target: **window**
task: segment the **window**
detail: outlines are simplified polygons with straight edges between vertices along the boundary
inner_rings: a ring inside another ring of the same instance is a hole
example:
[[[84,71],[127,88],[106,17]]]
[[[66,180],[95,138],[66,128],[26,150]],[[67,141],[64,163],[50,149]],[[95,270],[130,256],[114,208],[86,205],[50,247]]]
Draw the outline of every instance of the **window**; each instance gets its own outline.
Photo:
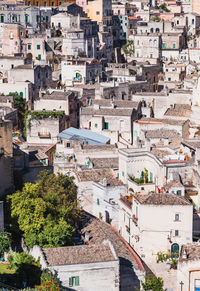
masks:
[[[150,183],[153,183],[153,174],[154,173],[150,172]]]
[[[122,171],[122,175],[124,178],[124,171]]]
[[[23,96],[23,92],[20,92],[19,96],[20,95],[22,98]]]
[[[153,54],[150,54],[150,58],[153,58]]]
[[[70,143],[67,143],[66,147],[67,145],[67,148],[70,148]]]
[[[28,23],[28,15],[25,15],[25,23]]]
[[[122,94],[122,100],[126,99],[125,98],[125,94],[123,92]]]
[[[46,7],[46,0],[44,3],[44,7]]]
[[[98,11],[96,11],[96,15],[100,15],[100,12]]]
[[[79,283],[79,276],[74,276],[76,277],[70,277],[69,280],[69,287],[77,286],[81,285]]]
[[[194,24],[194,19],[192,19],[192,24]]]
[[[39,20],[39,15],[36,15],[36,21],[38,24]]]
[[[28,44],[28,50],[31,50],[31,44]]]
[[[97,200],[97,205],[100,205],[100,201],[98,197]]]
[[[166,72],[168,72],[168,69],[166,69]]]
[[[168,81],[171,81],[171,78],[168,78]]]
[[[95,124],[95,128],[98,128],[98,124]]]
[[[149,42],[149,46],[152,47],[153,42],[152,41],[150,38]]]
[[[177,190],[177,194],[176,192],[177,195],[181,196],[182,192],[181,190]]]
[[[37,0],[36,5],[37,6],[39,6],[39,2]]]
[[[37,45],[37,50],[40,50],[40,45]]]
[[[52,6],[54,6],[54,2],[52,2]]]
[[[4,15],[1,15],[1,23],[5,22],[4,21]]]
[[[109,128],[109,123],[107,122],[105,122],[105,125],[104,127],[107,131]]]
[[[177,20],[177,25],[179,25],[179,20]]]
[[[175,216],[175,221],[180,221],[180,217],[179,214],[176,213]]]
[[[179,236],[179,230],[175,230],[175,236]]]
[[[162,47],[163,49],[166,48],[166,43],[162,43]]]
[[[46,16],[46,22],[48,22],[48,16]],[[52,3],[53,3],[53,2],[52,1]],[[52,4],[52,6],[53,6],[53,5]]]
[[[175,50],[176,46],[176,43],[173,43],[173,47]]]
[[[39,54],[37,58],[39,60],[41,60],[41,55]]]
[[[199,279],[195,279],[194,286],[195,284],[195,291],[200,291],[200,280]]]
[[[153,27],[152,29],[151,27],[150,32],[153,33],[154,31]]]
[[[120,131],[123,131],[124,129],[124,120],[120,120]]]
[[[58,28],[61,28],[61,23],[59,21],[58,26]]]

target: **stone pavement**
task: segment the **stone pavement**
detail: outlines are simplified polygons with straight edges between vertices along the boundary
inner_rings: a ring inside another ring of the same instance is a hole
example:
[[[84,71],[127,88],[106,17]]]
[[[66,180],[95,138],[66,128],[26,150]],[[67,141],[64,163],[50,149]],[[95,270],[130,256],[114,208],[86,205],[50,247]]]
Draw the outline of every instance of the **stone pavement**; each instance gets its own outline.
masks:
[[[156,277],[160,277],[163,278],[164,282],[164,288],[165,288],[169,291],[176,291],[177,289],[177,270],[171,269],[169,271],[167,264],[165,263],[159,262],[161,263],[157,263],[154,261],[148,261],[148,262],[144,260],[145,262],[152,271],[156,276]]]

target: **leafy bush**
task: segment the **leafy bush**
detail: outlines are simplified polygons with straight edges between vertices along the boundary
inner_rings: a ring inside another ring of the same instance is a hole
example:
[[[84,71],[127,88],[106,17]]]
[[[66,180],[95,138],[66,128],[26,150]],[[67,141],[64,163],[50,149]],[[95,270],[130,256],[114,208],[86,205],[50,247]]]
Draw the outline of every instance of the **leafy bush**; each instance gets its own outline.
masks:
[[[9,249],[11,242],[11,234],[7,232],[0,232],[0,256],[3,256],[4,252],[8,252],[9,250]]]
[[[145,277],[145,282],[142,282],[142,284],[143,290],[148,291],[148,290],[157,291],[164,291],[163,287],[164,283],[162,278],[158,277],[158,278],[152,276],[149,276]]]
[[[47,291],[45,290],[54,291],[61,291],[62,289],[61,290],[60,284],[56,277],[50,272],[52,271],[47,270],[43,272],[41,276],[41,284],[36,286],[36,290],[41,290]]]

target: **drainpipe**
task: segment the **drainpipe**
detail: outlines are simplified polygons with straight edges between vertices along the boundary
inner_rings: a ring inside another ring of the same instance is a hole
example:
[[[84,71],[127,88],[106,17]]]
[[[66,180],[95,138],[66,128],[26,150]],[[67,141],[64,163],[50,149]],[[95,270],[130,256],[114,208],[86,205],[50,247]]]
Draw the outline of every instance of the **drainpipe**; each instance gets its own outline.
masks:
[[[195,270],[190,270],[189,273],[189,287],[188,291],[190,291],[190,281],[191,277],[190,277],[192,272],[195,272],[200,271],[200,269],[193,269]]]

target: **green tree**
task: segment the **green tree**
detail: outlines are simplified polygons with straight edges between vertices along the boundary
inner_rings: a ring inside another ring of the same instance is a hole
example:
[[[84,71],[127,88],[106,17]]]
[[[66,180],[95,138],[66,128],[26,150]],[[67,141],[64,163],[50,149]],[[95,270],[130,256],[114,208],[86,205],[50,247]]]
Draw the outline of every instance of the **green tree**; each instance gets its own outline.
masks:
[[[56,174],[51,174],[47,171],[43,171],[40,175],[39,180],[34,184],[26,183],[22,189],[22,190],[8,196],[8,200],[11,202],[11,216],[17,219],[17,221],[25,239],[25,242],[29,248],[36,244],[40,245],[42,247],[56,247],[71,244],[75,227],[81,213],[77,201],[77,188],[72,179],[61,174],[55,175]]]
[[[20,287],[24,285],[24,282],[28,287],[32,287],[36,284],[40,284],[41,270],[41,266],[39,262],[39,258],[37,261],[30,255],[25,253],[19,253],[11,251],[8,257],[8,264],[9,268],[14,269],[19,280],[19,285],[21,285]]]
[[[163,287],[164,283],[162,278],[158,277],[158,278],[151,276],[146,276],[145,278],[145,282],[142,282],[143,291],[144,290],[160,291],[164,291]]]
[[[0,232],[0,256],[1,256],[5,253],[3,252],[8,252],[11,242],[11,237],[10,233],[6,232]]]

